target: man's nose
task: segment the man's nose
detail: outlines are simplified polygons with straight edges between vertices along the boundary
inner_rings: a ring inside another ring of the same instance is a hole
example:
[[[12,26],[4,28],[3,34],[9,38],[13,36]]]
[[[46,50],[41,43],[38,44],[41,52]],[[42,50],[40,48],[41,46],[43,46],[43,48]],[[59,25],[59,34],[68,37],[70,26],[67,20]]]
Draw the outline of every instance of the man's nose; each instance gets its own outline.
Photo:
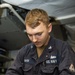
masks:
[[[33,35],[32,41],[35,42],[37,41],[37,39],[35,35]]]

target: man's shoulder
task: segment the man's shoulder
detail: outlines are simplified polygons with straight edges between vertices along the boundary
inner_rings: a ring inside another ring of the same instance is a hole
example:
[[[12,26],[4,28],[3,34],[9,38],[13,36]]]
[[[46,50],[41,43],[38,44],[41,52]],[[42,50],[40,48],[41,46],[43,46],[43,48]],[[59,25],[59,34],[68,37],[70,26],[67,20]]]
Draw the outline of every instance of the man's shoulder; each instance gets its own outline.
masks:
[[[32,43],[30,43],[25,45],[21,48],[25,48],[23,49],[28,48],[32,48],[30,47],[34,44]]]
[[[68,42],[66,41],[65,41],[58,39],[54,38],[55,42],[55,46],[57,50],[58,48],[58,52],[59,51],[65,52],[64,51],[66,52],[72,50],[72,49]]]
[[[60,39],[54,38],[56,44],[58,45],[62,45],[67,44],[67,42]]]
[[[61,49],[66,48],[64,47],[68,47],[68,45],[69,45],[67,41],[64,41],[60,39],[54,38],[54,41],[56,48]]]
[[[19,53],[21,53],[23,55],[27,54],[31,49],[33,45],[34,44],[30,43],[22,47],[19,51]]]

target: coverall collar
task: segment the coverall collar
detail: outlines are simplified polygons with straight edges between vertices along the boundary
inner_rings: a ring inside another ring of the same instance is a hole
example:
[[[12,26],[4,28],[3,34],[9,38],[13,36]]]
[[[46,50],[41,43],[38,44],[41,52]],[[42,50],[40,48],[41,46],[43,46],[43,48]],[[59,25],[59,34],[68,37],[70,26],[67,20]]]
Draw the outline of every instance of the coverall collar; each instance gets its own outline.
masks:
[[[32,44],[32,53],[33,57],[31,57],[37,61],[36,65],[50,58],[50,51],[51,53],[54,49],[54,38],[51,36],[50,38],[47,46],[44,50],[41,56],[39,56],[41,57],[37,59],[37,57],[36,48],[34,44]]]

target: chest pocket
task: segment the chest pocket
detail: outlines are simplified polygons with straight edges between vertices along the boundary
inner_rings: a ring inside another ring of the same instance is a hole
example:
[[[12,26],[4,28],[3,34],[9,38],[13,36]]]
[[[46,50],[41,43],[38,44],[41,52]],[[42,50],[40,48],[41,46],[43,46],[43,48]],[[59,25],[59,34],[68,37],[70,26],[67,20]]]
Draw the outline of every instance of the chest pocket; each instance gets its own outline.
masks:
[[[32,69],[32,65],[28,64],[24,64],[23,69],[24,71],[28,71]]]
[[[58,66],[53,64],[54,65],[50,65],[42,66],[41,69],[42,74],[46,74],[47,75],[47,74],[58,75]]]
[[[32,75],[32,65],[30,64],[24,64],[23,67],[24,75]]]
[[[24,62],[23,69],[25,72],[29,72],[32,68],[35,62],[32,58],[28,59],[25,59]]]

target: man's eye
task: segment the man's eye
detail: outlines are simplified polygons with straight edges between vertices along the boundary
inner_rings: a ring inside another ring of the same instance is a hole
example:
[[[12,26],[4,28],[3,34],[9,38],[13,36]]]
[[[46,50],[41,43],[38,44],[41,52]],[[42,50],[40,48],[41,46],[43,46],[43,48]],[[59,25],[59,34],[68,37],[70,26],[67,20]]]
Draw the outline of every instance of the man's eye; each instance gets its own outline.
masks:
[[[41,36],[42,34],[43,33],[38,33],[35,35]]]
[[[28,36],[32,37],[31,36],[33,35],[28,34]]]

